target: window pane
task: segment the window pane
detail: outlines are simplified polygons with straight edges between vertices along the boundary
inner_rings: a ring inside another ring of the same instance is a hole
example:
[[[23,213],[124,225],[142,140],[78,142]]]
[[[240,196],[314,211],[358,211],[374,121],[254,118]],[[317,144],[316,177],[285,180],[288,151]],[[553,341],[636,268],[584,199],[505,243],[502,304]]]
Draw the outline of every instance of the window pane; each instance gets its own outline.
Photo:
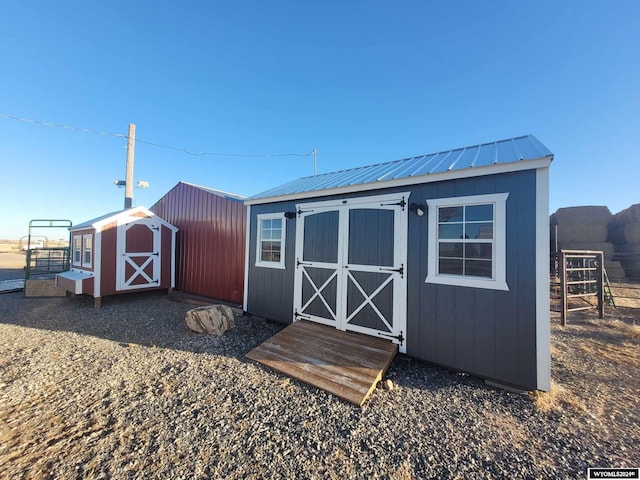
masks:
[[[479,259],[492,260],[492,243],[479,243],[471,242],[465,244],[465,258],[474,258]]]
[[[462,205],[457,207],[442,207],[438,209],[438,222],[461,222],[463,219],[462,213],[463,209]]]
[[[463,224],[445,224],[438,225],[438,235],[439,239],[461,239],[463,235]]]
[[[272,235],[271,230],[267,229],[263,229],[261,233],[261,239],[264,240],[270,240],[272,239]]]
[[[463,250],[463,243],[456,243],[439,242],[439,257],[451,257],[462,258]]]
[[[474,205],[465,207],[465,221],[493,221],[493,204],[487,204],[485,205]]]
[[[465,223],[466,234],[465,238],[476,239],[493,239],[493,223]]]
[[[260,260],[268,262],[279,262],[280,260],[281,242],[264,241],[266,242],[262,242],[261,251],[261,256]]]
[[[448,274],[463,275],[463,260],[453,259],[447,259],[439,258],[439,274]]]
[[[282,235],[282,232],[280,228],[279,228],[271,231],[271,239],[276,240],[280,240]]]
[[[272,258],[273,257],[272,252],[271,250],[267,248],[263,248],[261,252],[261,261],[265,261],[270,262],[268,261],[273,261]]]
[[[470,276],[492,278],[492,262],[485,260],[467,260],[465,263],[465,275]]]
[[[265,219],[261,220],[261,228],[262,230],[271,228],[271,219]]]
[[[271,222],[271,228],[278,229],[280,229],[282,226],[282,219],[272,219]]]

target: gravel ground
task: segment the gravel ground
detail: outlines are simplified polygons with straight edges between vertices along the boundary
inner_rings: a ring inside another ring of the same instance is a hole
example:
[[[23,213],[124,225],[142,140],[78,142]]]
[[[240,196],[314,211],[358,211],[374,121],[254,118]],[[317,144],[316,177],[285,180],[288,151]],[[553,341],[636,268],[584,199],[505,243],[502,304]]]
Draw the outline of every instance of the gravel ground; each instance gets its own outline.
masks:
[[[241,478],[585,478],[586,467],[637,467],[640,463],[638,408],[640,368],[637,361],[640,338],[634,328],[616,321],[606,325],[587,322],[561,329],[554,325],[553,363],[554,391],[544,395],[515,394],[485,386],[481,380],[398,356],[386,375],[396,384],[393,390],[377,389],[362,409],[247,360],[243,355],[281,329],[283,325],[247,317],[236,318],[236,327],[218,339],[191,333],[184,328],[183,314],[194,306],[172,302],[161,291],[111,297],[96,311],[90,298],[25,299],[20,293],[0,295],[0,477],[14,479]],[[618,348],[607,357],[597,344],[581,348],[587,337]]]

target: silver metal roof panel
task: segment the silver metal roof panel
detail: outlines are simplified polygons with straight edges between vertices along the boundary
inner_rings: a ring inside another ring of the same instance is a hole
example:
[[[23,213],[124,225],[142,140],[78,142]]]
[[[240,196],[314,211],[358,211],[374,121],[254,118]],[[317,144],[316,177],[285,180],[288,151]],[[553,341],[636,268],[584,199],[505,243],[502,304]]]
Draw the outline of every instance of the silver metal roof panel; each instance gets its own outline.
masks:
[[[430,175],[450,173],[455,176],[455,172],[460,172],[460,177],[468,176],[464,173],[472,169],[503,165],[515,164],[519,162],[553,158],[553,155],[533,134],[519,137],[467,147],[393,161],[348,169],[297,179],[250,197],[248,201],[329,190],[360,185],[364,187],[370,184],[380,188],[385,182],[416,177],[426,177]]]

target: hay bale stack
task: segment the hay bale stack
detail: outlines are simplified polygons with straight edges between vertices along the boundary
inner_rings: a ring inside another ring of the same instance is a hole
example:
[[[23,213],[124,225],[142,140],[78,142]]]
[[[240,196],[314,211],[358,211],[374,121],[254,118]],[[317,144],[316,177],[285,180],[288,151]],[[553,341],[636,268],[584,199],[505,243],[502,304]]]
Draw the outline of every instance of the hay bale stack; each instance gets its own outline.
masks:
[[[633,279],[640,280],[640,242],[630,243],[617,244],[615,245],[616,251],[616,258],[621,263],[628,278]]]
[[[620,261],[624,269],[626,276],[630,278],[640,279],[640,204],[635,204],[613,215],[608,227],[608,240],[614,244],[616,255],[616,260]]]
[[[617,213],[613,216],[609,224],[609,240],[617,245],[628,244],[633,244],[640,243],[640,204],[634,204],[628,208]]]
[[[605,267],[608,278],[612,281],[621,281],[625,279],[625,269],[620,261],[612,260],[609,261],[605,260]]]
[[[557,243],[569,244],[577,242],[594,244],[606,242],[608,234],[608,225],[611,219],[611,214],[609,210],[606,206],[581,206],[579,207],[571,207],[561,208],[551,215],[550,222],[552,241],[553,245],[557,239]],[[566,248],[579,249],[573,247]]]
[[[570,242],[564,241],[558,241],[558,250],[579,250],[602,251],[605,257],[605,263],[612,259],[615,253],[614,247],[612,243],[606,242],[592,242],[574,241]]]
[[[607,206],[581,206],[561,208],[550,216],[550,231],[551,251],[556,252],[556,244],[558,250],[581,250],[602,251],[605,259],[605,268],[617,268],[615,275],[619,278],[624,276],[624,272],[613,260],[615,252],[613,244],[607,241],[608,235],[608,227],[612,216]]]

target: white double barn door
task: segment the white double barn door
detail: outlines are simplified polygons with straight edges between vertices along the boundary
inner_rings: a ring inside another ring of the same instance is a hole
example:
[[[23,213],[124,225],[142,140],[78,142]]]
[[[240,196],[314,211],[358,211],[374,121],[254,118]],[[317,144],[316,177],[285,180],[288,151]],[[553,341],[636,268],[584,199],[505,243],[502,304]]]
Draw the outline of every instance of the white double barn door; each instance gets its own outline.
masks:
[[[406,350],[406,279],[407,257],[406,241],[408,204],[408,193],[300,204],[296,227],[296,260],[294,306],[294,320],[305,319],[347,330],[390,339],[398,344],[401,352]]]

